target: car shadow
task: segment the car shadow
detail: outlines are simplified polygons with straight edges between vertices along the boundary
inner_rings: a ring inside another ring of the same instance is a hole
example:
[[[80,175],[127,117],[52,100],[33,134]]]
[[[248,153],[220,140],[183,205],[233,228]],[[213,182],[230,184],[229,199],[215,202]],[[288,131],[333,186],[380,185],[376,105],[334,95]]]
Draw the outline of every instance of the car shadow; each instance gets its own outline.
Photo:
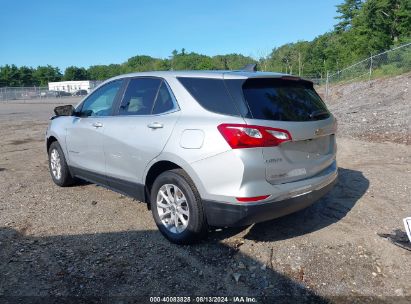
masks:
[[[92,183],[86,180],[82,179],[76,177],[74,183],[68,186],[69,187],[78,187],[82,186],[95,185],[96,187],[100,187],[99,185],[95,184]]]
[[[339,221],[347,215],[357,202],[365,193],[369,187],[369,181],[360,171],[343,168],[338,168],[338,182],[331,191],[317,202],[305,209],[287,216],[261,223],[255,224],[249,229],[244,238],[257,241],[277,241],[292,238],[319,230]],[[227,228],[221,233],[212,232],[211,236],[218,239],[226,238],[236,234],[249,227],[239,228]]]
[[[0,302],[38,303],[42,302],[67,303],[150,303],[150,296],[229,296],[242,296],[255,297],[258,303],[287,303],[297,301],[301,303],[326,303],[325,299],[304,286],[303,282],[288,277],[269,268],[262,268],[254,258],[241,252],[237,248],[217,242],[205,242],[190,246],[179,246],[170,243],[162,237],[158,231],[129,231],[72,235],[62,235],[37,237],[27,236],[13,229],[4,227],[0,231]],[[238,270],[238,262],[245,266]]]

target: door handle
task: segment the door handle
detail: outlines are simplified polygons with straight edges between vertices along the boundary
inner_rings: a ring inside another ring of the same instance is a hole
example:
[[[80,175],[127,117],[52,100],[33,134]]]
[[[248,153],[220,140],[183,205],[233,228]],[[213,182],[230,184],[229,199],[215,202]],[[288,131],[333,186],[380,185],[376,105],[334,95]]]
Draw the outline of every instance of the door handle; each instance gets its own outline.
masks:
[[[103,124],[99,122],[96,122],[92,123],[92,126],[96,128],[100,128],[103,127]]]
[[[163,128],[163,124],[156,122],[154,122],[149,124],[148,123],[147,127],[153,129]]]

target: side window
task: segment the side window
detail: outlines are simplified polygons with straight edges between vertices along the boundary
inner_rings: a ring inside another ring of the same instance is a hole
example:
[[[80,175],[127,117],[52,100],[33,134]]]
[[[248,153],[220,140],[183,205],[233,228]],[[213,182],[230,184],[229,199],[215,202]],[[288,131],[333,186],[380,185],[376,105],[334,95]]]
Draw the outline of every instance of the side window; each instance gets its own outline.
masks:
[[[81,109],[80,116],[109,116],[111,113],[113,105],[115,98],[121,87],[123,80],[117,80],[107,84],[100,88],[88,97],[84,102]]]
[[[173,101],[173,97],[172,97],[166,84],[163,80],[162,83],[158,92],[156,100],[153,109],[152,114],[159,114],[167,112],[172,110],[176,107]]]
[[[152,112],[154,101],[156,97],[161,83],[161,79],[153,78],[135,78],[130,80],[127,88],[124,95],[119,111],[119,115],[150,115]]]
[[[240,116],[240,114],[226,87],[223,79],[202,78],[198,78],[178,77],[177,79],[202,107],[209,111],[221,114],[236,116]]]

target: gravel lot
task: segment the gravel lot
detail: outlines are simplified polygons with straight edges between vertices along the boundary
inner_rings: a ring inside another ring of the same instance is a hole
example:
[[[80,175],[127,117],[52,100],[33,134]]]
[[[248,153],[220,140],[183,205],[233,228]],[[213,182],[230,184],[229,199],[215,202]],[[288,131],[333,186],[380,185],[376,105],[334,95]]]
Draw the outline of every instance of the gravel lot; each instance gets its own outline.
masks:
[[[327,103],[329,108],[337,118],[339,122],[339,129],[340,135],[347,137],[370,141],[385,142],[394,142],[406,144],[411,144],[411,73],[384,79],[377,79],[370,81],[364,81],[345,84],[331,85],[329,91],[329,97]],[[324,86],[318,90],[323,97],[324,95]]]
[[[398,229],[403,230],[402,217],[411,216],[410,200],[411,146],[392,142],[379,143],[368,137],[363,141],[346,137],[346,122],[341,113],[340,126],[343,131],[338,140],[339,183],[327,196],[309,208],[286,217],[240,229],[224,229],[211,232],[208,239],[195,246],[179,246],[171,244],[160,235],[146,206],[131,199],[92,184],[63,188],[56,187],[49,176],[43,139],[48,119],[54,106],[49,100],[48,104],[0,104],[0,280],[0,294],[5,302],[15,300],[14,296],[47,296],[50,301],[62,302],[60,296],[94,297],[90,298],[70,298],[75,302],[134,302],[148,301],[150,296],[254,296],[259,303],[288,302],[290,296],[303,300],[318,302],[377,301],[397,303],[411,301],[411,252],[394,245],[377,233],[392,233]]]

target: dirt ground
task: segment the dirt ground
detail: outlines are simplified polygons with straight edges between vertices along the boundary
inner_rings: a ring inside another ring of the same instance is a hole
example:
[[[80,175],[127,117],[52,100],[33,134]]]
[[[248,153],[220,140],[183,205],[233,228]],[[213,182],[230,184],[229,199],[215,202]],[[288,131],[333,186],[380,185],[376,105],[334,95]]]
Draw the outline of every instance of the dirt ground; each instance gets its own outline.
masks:
[[[411,145],[411,73],[407,73],[402,75],[392,77],[375,79],[370,81],[359,81],[350,83],[332,84],[329,87],[329,93],[327,101],[327,106],[337,118],[339,122],[339,133],[345,137],[378,142],[393,142]],[[325,86],[318,88],[319,93],[324,97],[325,95]]]
[[[43,296],[50,301],[61,302],[62,297],[75,297],[73,302],[149,302],[149,296],[191,296],[191,301],[196,301],[195,296],[250,296],[259,303],[288,302],[292,300],[300,302],[327,302],[376,301],[398,303],[411,301],[411,252],[394,245],[387,239],[378,235],[403,230],[402,219],[411,215],[411,147],[403,144],[372,142],[338,136],[339,183],[328,195],[307,209],[282,218],[240,229],[224,229],[211,232],[207,240],[192,246],[176,246],[164,239],[157,230],[151,215],[144,204],[92,184],[85,183],[67,188],[60,188],[53,184],[48,171],[44,140],[45,130],[54,105],[49,104],[0,104],[0,302],[14,302],[16,296]]]

